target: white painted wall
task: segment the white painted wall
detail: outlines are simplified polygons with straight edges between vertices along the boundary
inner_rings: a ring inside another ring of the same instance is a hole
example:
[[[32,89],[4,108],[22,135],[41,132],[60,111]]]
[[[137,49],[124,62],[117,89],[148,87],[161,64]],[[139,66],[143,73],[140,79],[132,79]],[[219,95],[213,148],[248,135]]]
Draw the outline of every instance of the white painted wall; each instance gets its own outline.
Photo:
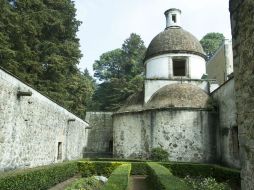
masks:
[[[0,69],[0,151],[0,171],[28,167],[33,167],[41,165],[45,165],[62,161],[67,159],[70,160],[82,158],[83,148],[86,146],[85,129],[89,124],[69,112],[35,90],[8,73]],[[28,91],[32,92],[32,96],[24,96],[17,98],[17,90]],[[62,159],[58,160],[57,157],[58,142],[62,142]],[[75,121],[68,122],[69,119],[75,119]]]
[[[165,12],[166,20],[166,27],[180,27],[181,25],[181,10],[176,9],[172,9],[170,10],[169,8],[169,10]],[[174,17],[171,15],[175,15],[176,17],[176,22],[174,22],[172,18]]]
[[[149,79],[164,79],[171,78],[169,79],[180,78],[172,76],[173,71],[172,62],[172,58],[177,57],[185,57],[189,60],[187,62],[189,70],[189,78],[194,79],[201,79],[201,78],[206,72],[206,62],[204,58],[200,56],[186,53],[181,53],[177,54],[169,53],[171,54],[166,54],[154,57],[150,59],[149,59],[145,62],[146,72],[146,78]]]
[[[169,57],[165,56],[158,56],[158,57],[150,59],[145,63],[146,65],[146,78],[150,78],[167,79],[169,78]]]
[[[184,80],[184,78],[181,82],[181,80],[151,80],[147,79],[146,81],[145,79],[144,86],[145,90],[144,93],[144,99],[145,103],[147,103],[155,92],[156,92],[161,88],[167,85],[178,83],[187,83],[191,84],[196,85],[203,90],[208,93],[209,88],[208,87],[208,81],[202,80]]]
[[[209,61],[207,63],[207,70],[208,78],[211,79],[216,79],[218,84],[221,85],[227,80],[229,79],[228,76],[229,75],[232,73],[233,73],[233,56],[232,45],[232,41],[226,39],[224,42]]]

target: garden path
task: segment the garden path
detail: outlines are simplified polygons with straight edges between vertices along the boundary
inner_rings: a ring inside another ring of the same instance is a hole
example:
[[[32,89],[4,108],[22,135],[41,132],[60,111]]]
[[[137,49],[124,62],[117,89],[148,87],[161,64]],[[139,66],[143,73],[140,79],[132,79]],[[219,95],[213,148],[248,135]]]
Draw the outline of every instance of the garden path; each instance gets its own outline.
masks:
[[[148,185],[147,182],[146,177],[148,176],[133,175],[134,176],[130,176],[130,186],[129,190],[151,190]]]
[[[81,177],[82,176],[79,175],[75,176],[69,179],[58,184],[54,186],[47,190],[63,190],[69,185],[77,179]]]

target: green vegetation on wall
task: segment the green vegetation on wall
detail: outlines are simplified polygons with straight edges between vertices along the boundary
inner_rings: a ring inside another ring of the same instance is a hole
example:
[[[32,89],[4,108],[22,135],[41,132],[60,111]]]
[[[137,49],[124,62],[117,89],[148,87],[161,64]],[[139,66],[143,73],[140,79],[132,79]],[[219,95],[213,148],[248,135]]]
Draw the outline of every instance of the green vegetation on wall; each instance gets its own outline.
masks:
[[[151,160],[156,161],[168,161],[169,153],[165,150],[159,147],[157,148],[153,148],[151,151]]]

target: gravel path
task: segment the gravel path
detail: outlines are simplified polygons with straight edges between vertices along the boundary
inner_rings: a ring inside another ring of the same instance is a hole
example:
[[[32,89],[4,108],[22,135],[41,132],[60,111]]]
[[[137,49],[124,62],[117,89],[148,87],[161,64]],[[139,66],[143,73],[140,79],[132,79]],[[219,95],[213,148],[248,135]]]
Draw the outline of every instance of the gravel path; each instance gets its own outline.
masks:
[[[149,189],[146,179],[147,176],[144,176],[134,175],[130,177],[131,184],[129,190],[149,190]]]

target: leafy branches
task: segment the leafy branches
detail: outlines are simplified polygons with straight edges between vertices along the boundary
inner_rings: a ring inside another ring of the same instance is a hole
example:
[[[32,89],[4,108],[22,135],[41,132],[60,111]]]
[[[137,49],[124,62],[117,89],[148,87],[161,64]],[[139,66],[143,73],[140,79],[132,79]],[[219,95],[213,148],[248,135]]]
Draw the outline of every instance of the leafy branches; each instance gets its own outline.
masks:
[[[93,109],[108,111],[112,111],[116,110],[121,106],[128,96],[137,91],[142,89],[144,69],[143,64],[143,60],[145,53],[146,49],[144,43],[139,35],[132,33],[129,38],[125,40],[123,44],[121,49],[116,49],[105,53],[101,55],[99,60],[96,60],[93,66],[95,72],[94,76],[103,82],[97,86],[93,99],[97,104],[97,108],[93,107]]]
[[[211,57],[212,57],[223,42],[225,38],[223,34],[219,33],[215,33],[211,32],[213,33],[208,33],[202,38],[200,42],[207,56],[208,61]]]

